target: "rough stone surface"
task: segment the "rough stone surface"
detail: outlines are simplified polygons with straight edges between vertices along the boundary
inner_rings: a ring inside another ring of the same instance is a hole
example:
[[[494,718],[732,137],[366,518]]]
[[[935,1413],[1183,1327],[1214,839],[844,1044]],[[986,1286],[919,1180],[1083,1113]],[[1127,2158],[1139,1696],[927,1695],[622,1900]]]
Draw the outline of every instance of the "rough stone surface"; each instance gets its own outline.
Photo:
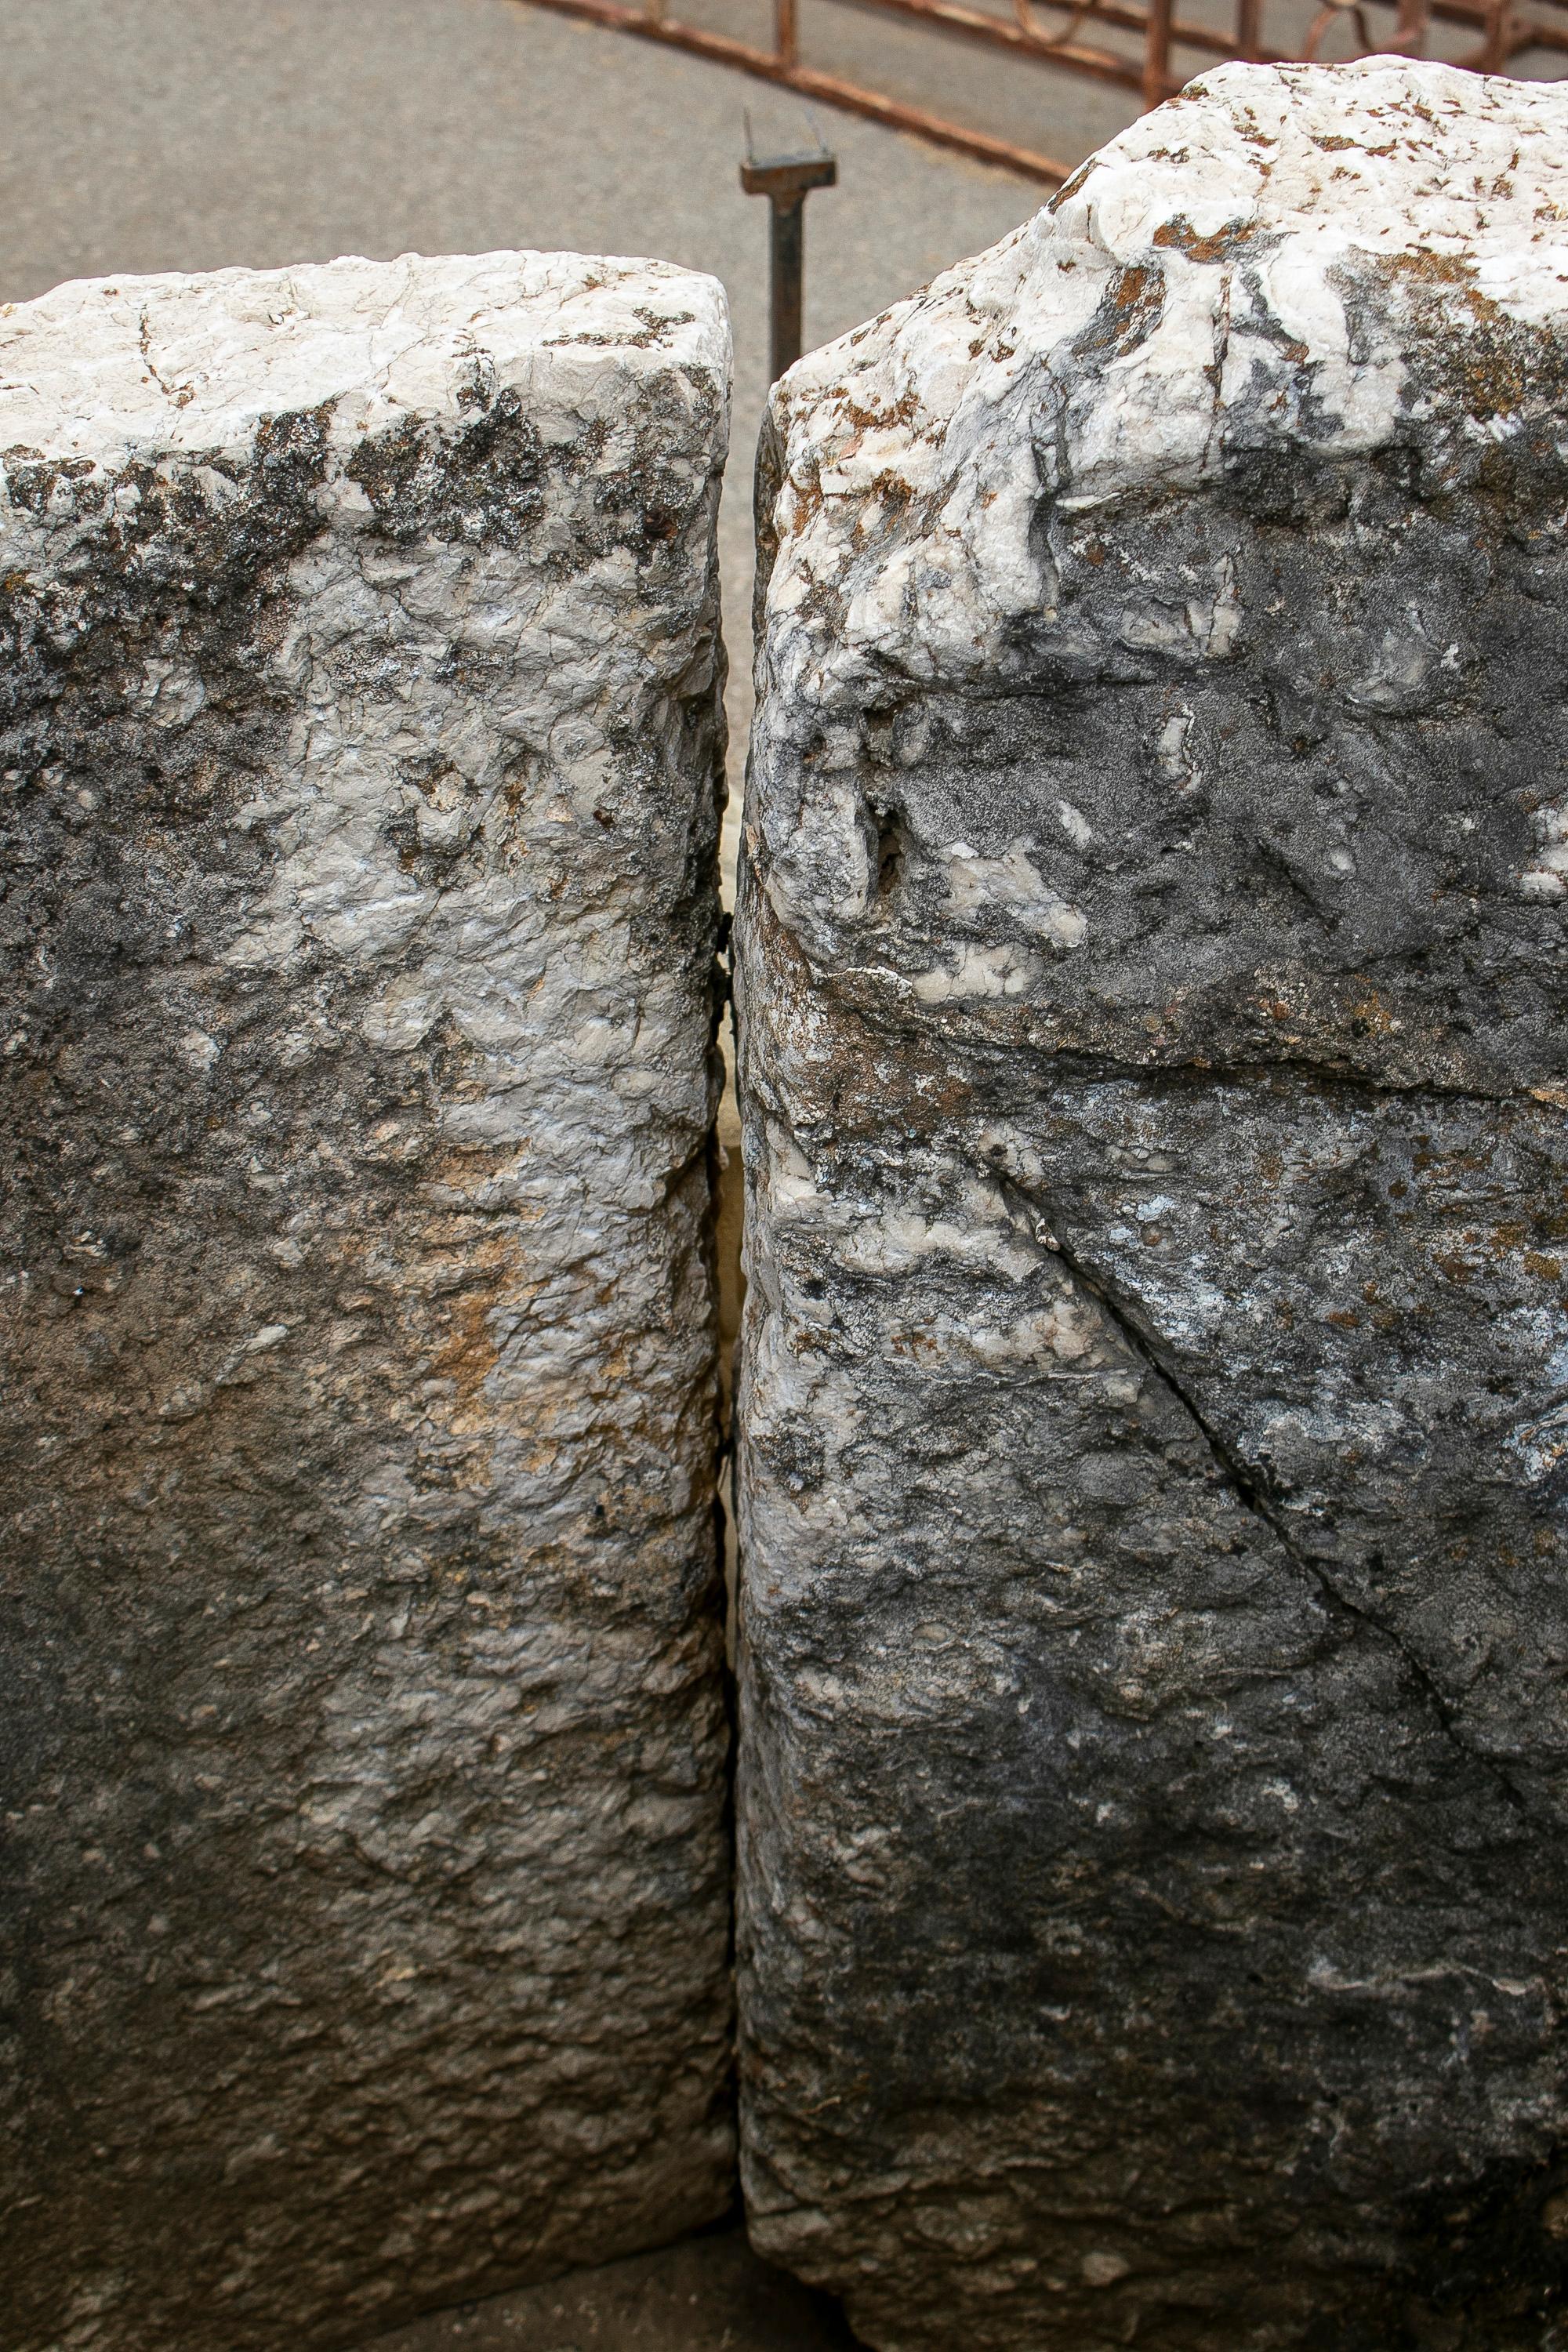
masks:
[[[352,2342],[424,2307],[651,2244],[722,2212],[731,2193],[723,1704],[712,1527],[714,1358],[709,1232],[721,677],[712,529],[727,410],[728,331],[717,283],[658,264],[505,255],[76,285],[0,317],[4,660],[5,1346],[5,2324],[6,2352],[219,2352]]]
[[[773,535],[745,842],[742,1066],[752,1213],[744,1384],[742,1859],[743,2168],[759,2246],[837,2291],[873,2345],[1471,2352],[1557,2346],[1568,2237],[1568,2116],[1557,2018],[1568,1929],[1564,1555],[1568,608],[1568,100],[1559,91],[1381,60],[1345,69],[1224,68],[1114,142],[1017,236],[791,373],[764,438],[763,506]]]

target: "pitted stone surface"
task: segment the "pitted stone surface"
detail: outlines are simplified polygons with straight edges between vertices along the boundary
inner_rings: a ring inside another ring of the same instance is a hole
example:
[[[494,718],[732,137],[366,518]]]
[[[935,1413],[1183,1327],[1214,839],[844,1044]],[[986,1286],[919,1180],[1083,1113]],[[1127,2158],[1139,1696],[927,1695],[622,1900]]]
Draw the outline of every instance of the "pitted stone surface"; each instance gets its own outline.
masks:
[[[723,2211],[731,2193],[722,1660],[713,1551],[714,1349],[709,1237],[721,677],[713,524],[728,401],[728,331],[716,282],[654,263],[505,254],[74,286],[0,317],[5,629],[6,1517],[6,2345],[16,2352],[221,2352],[352,2342],[423,2308],[658,2242]]]
[[[758,2245],[847,2297],[853,2325],[878,2347],[1493,2351],[1552,2345],[1568,2242],[1568,2112],[1557,2036],[1568,1914],[1559,1843],[1568,1812],[1564,961],[1568,855],[1567,100],[1557,90],[1377,60],[1350,69],[1223,68],[1117,141],[1013,239],[795,369],[775,394],[760,501],[771,535],[739,930],[751,1227],[744,1388],[741,1930],[744,2174]]]

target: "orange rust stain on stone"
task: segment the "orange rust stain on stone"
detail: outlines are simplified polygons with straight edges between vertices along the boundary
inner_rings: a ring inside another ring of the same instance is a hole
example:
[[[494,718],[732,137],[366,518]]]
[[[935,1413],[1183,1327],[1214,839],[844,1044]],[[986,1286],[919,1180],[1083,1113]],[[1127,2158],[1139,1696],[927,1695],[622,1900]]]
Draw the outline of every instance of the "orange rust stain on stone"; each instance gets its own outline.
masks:
[[[1178,249],[1192,260],[1201,263],[1218,263],[1245,247],[1258,233],[1257,225],[1240,219],[1224,223],[1218,230],[1205,235],[1199,234],[1186,218],[1179,214],[1155,229],[1152,239],[1154,247]]]
[[[449,1426],[461,1434],[485,1426],[489,1417],[476,1411],[487,1380],[499,1361],[499,1344],[489,1327],[489,1318],[503,1292],[522,1290],[521,1252],[514,1235],[499,1233],[481,1237],[464,1249],[459,1266],[471,1284],[447,1304],[447,1334],[431,1355],[431,1374],[454,1382],[456,1393]]]

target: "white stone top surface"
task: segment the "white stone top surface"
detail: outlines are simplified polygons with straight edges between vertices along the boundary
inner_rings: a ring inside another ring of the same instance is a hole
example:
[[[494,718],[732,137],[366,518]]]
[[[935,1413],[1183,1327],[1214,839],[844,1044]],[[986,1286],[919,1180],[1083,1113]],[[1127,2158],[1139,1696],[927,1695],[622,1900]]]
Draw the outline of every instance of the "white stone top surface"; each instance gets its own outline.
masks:
[[[1521,329],[1532,343],[1559,341],[1568,310],[1568,89],[1377,58],[1344,67],[1223,65],[1108,144],[1047,206],[996,247],[795,366],[774,395],[785,478],[775,512],[781,545],[768,595],[772,672],[831,709],[841,688],[852,703],[874,667],[955,684],[987,668],[1009,616],[1041,610],[1041,570],[1028,534],[1043,492],[1080,509],[1131,492],[1190,487],[1222,470],[1240,446],[1294,441],[1326,457],[1357,455],[1432,428],[1499,440],[1518,428],[1493,370],[1437,397],[1421,373],[1424,353],[1450,367],[1466,334]]]
[[[333,404],[332,438],[342,443],[396,424],[401,415],[456,413],[512,386],[546,399],[564,363],[646,377],[674,367],[729,376],[727,301],[718,279],[661,262],[523,251],[376,261],[355,257],[274,270],[115,278],[67,283],[30,303],[0,306],[0,447],[111,463],[118,452],[219,448],[248,443],[260,418]]]

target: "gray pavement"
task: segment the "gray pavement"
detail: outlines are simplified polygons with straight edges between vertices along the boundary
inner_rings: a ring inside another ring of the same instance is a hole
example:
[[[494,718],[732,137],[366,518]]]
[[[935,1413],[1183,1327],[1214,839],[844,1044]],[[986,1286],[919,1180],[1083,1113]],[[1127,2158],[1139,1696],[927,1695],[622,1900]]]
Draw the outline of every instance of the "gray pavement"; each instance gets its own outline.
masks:
[[[724,278],[735,305],[742,395],[753,407],[762,392],[763,206],[735,185],[744,106],[763,131],[799,131],[799,101],[723,68],[506,0],[3,0],[0,11],[4,134],[0,178],[0,299],[24,299],[70,275],[320,259],[345,251],[472,250],[509,244],[658,254]],[[814,200],[810,323],[814,341],[837,333],[1014,224],[1039,199],[1033,186],[847,117],[824,116],[843,160],[843,189]],[[1102,137],[1129,109],[1092,84],[1038,79],[1057,93],[1041,136],[1076,154]]]

